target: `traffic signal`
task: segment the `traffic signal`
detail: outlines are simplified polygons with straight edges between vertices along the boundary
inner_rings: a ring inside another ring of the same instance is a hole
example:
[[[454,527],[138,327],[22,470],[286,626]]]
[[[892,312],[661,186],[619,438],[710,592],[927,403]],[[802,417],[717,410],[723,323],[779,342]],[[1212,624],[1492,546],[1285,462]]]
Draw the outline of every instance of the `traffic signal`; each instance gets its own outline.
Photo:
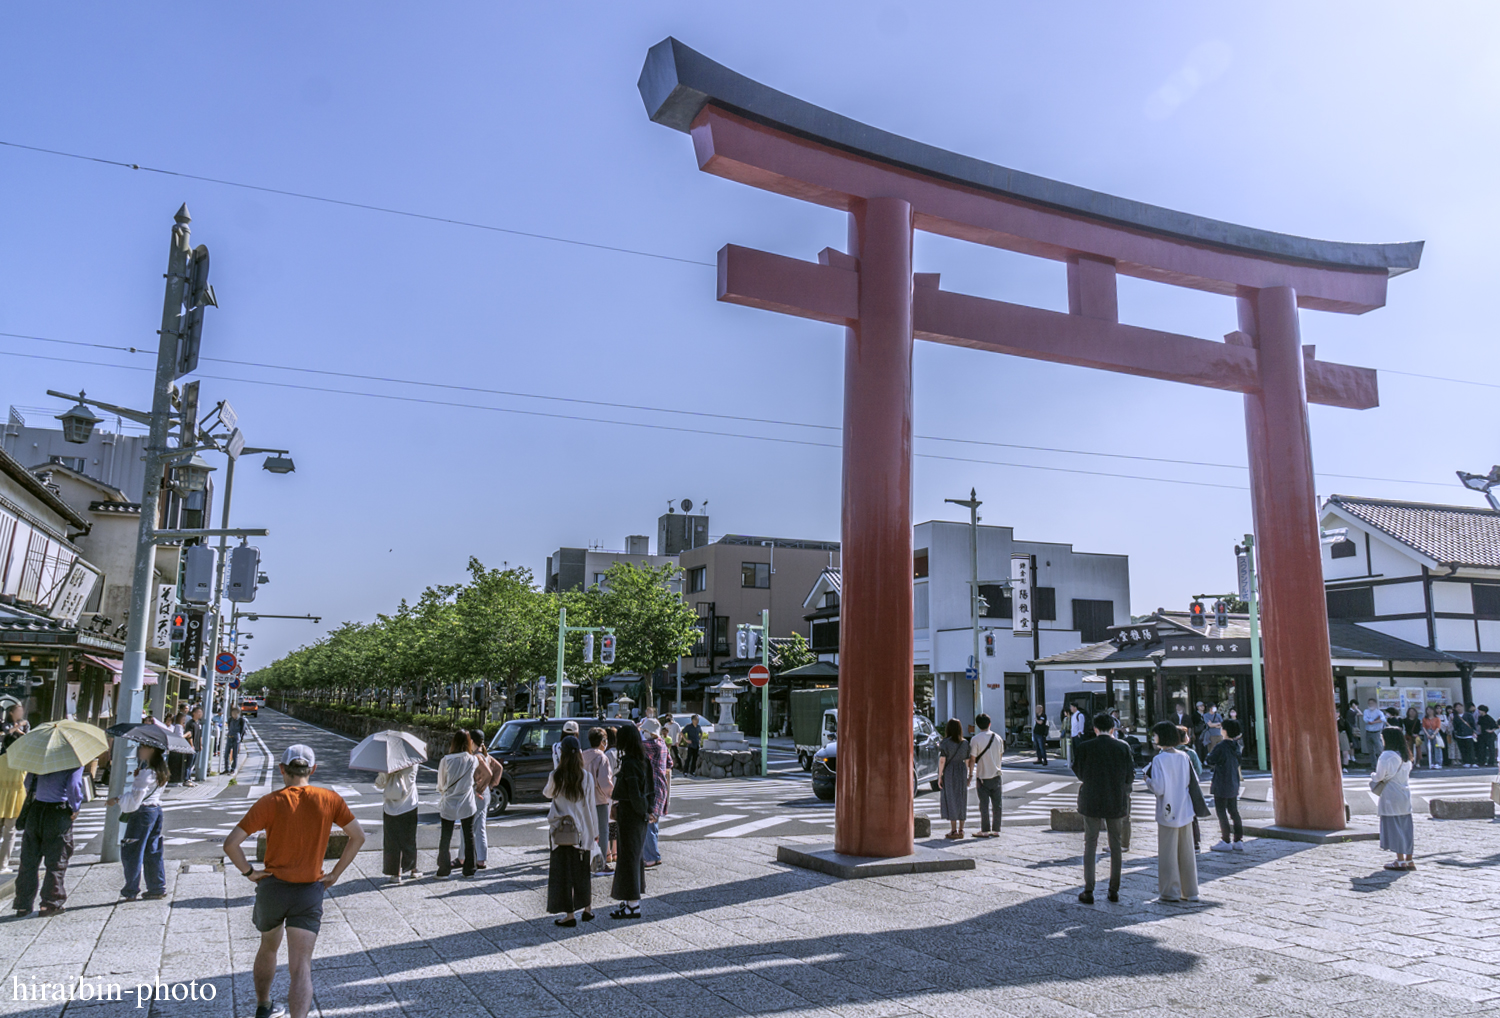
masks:
[[[984,635],[985,656],[994,656],[995,652],[995,640],[993,632],[987,631]]]
[[[1215,625],[1222,629],[1228,625],[1228,606],[1224,600],[1220,599],[1214,603],[1215,619]]]
[[[750,656],[749,643],[749,631],[742,627],[737,630],[736,637],[736,658],[745,659]]]
[[[752,659],[758,657],[760,652],[759,648],[760,636],[759,632],[753,629],[745,630],[747,637],[747,654],[743,656]]]
[[[1200,628],[1204,627],[1206,623],[1205,611],[1204,606],[1200,600],[1194,599],[1190,606],[1190,621],[1193,626]]]
[[[184,554],[185,559],[183,589],[182,597],[185,602],[196,604],[204,604],[212,599],[216,558],[215,550],[202,544],[186,547]]]
[[[602,635],[601,639],[600,656],[600,662],[607,665],[612,665],[615,661],[616,639],[613,634],[606,633]]]
[[[586,663],[592,663],[594,659],[594,633],[586,633],[584,637],[583,654],[583,661]]]
[[[225,595],[229,600],[237,602],[251,602],[255,599],[260,560],[259,549],[246,545],[242,545],[230,551],[230,557]]]
[[[170,640],[173,645],[181,645],[187,638],[187,615],[180,612],[173,614],[170,633]]]

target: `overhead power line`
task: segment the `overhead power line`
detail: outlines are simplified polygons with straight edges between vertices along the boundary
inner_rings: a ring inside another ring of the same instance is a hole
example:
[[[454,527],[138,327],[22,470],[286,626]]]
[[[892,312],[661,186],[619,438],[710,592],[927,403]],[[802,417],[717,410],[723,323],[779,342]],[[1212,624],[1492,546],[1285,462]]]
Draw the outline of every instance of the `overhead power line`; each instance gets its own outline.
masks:
[[[840,449],[841,443],[722,431],[647,422],[627,421],[384,393],[370,392],[259,379],[204,374],[199,372],[197,378],[340,395],[586,423],[590,423],[822,448]],[[1206,481],[1120,473],[1076,468],[952,456],[934,453],[916,452],[920,458],[1015,468],[1248,491],[1247,486]],[[151,371],[147,366],[108,364],[72,358],[0,350],[0,355],[31,359],[137,371]],[[1318,471],[1319,477],[1449,487],[1445,482],[1341,474]],[[932,436],[914,436],[927,440],[969,442],[1038,451],[1051,451],[1047,447],[1025,446]],[[1211,464],[1161,458],[1155,461],[1175,465],[1203,465],[1243,470],[1248,468],[1235,464]],[[1113,453],[1073,450],[1055,450],[1085,455],[1139,459],[1146,458]],[[832,427],[753,418],[740,420],[793,426]],[[649,408],[668,413],[677,412],[669,409]]]
[[[266,193],[391,215],[434,222],[552,242],[685,264],[715,268],[716,263],[665,254],[488,224],[265,186],[64,151],[0,140],[0,146],[143,172]]]

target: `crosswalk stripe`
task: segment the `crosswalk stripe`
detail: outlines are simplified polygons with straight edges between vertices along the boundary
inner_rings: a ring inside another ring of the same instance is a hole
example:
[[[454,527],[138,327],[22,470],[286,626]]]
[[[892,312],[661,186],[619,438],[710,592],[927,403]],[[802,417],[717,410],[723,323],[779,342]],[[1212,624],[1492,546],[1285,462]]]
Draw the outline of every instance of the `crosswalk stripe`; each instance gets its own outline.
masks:
[[[673,836],[735,820],[744,819],[746,815],[742,814],[722,814],[683,824],[678,824],[666,829],[659,829],[659,836],[664,837]]]
[[[785,816],[771,816],[748,822],[728,829],[709,832],[705,837],[712,838],[729,838],[743,836],[768,827],[775,826],[791,821],[796,818]]]
[[[1040,795],[1055,791],[1072,785],[1073,781],[1053,781],[1034,789],[1029,790],[1030,794]]]

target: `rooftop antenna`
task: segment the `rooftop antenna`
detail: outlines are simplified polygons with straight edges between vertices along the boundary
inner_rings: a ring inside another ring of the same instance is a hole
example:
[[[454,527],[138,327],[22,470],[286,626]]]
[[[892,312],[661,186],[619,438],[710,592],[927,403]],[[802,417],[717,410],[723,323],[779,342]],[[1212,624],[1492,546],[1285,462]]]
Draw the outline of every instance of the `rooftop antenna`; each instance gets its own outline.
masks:
[[[1500,502],[1492,492],[1492,488],[1500,484],[1500,465],[1494,465],[1487,475],[1470,474],[1464,471],[1457,471],[1457,476],[1466,488],[1482,493],[1493,510],[1500,512]]]

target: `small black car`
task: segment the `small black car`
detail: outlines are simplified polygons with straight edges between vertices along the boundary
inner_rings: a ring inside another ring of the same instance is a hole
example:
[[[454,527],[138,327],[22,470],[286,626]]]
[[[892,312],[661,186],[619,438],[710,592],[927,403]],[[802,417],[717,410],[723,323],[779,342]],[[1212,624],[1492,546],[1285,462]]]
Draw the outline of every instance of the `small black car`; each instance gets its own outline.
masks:
[[[634,723],[626,718],[576,718],[538,719],[513,719],[501,727],[490,743],[489,754],[503,765],[504,770],[500,785],[491,791],[490,816],[498,816],[504,813],[511,802],[544,802],[543,789],[553,768],[553,746],[563,738],[563,725],[571,719],[579,726],[579,740],[585,750],[589,748],[588,731],[595,727],[614,729]]]
[[[936,791],[941,738],[940,733],[926,717],[913,715],[913,790],[916,795],[922,782],[926,782]],[[834,740],[815,754],[811,771],[812,790],[817,798],[831,802],[835,797],[836,781],[835,777],[837,744]]]

